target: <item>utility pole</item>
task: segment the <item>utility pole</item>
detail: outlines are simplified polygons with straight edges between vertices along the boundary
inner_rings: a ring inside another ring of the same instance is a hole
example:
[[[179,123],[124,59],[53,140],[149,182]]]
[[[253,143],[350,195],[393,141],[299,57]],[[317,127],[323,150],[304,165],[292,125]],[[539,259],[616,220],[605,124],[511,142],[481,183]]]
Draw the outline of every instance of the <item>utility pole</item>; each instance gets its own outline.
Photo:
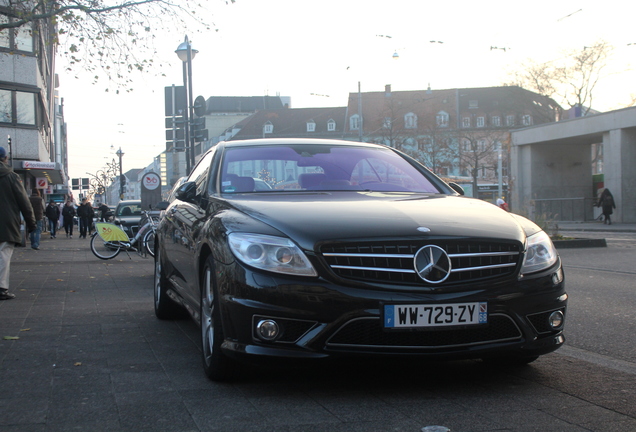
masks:
[[[125,179],[123,175],[122,164],[122,159],[124,154],[121,149],[121,146],[116,153],[116,154],[119,158],[119,171],[120,179],[119,177],[120,183],[120,200],[124,200],[125,186]]]

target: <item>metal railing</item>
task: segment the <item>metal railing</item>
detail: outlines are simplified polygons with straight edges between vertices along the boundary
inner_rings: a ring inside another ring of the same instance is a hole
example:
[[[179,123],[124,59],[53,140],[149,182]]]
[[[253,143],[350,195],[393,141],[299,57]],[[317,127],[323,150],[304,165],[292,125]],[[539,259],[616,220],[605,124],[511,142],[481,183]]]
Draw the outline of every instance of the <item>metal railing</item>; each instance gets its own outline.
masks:
[[[537,199],[533,200],[534,204],[530,210],[533,217],[540,217],[546,220],[569,221],[592,221],[595,219],[594,212],[595,199],[590,197],[578,197],[576,198],[563,198]]]

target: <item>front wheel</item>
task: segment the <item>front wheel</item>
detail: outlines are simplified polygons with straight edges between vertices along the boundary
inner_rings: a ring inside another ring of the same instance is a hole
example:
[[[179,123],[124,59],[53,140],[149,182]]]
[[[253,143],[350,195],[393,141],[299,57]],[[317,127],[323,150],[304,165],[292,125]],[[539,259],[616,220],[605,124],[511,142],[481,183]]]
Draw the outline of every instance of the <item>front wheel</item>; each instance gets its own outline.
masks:
[[[90,242],[90,246],[91,250],[95,256],[101,259],[106,260],[111,259],[117,256],[121,250],[121,246],[119,242],[107,242],[102,239],[96,232],[91,238]]]
[[[202,349],[203,365],[206,375],[210,380],[217,381],[223,381],[231,378],[233,366],[230,358],[222,352],[221,347],[224,337],[221,320],[219,306],[219,302],[214,285],[214,275],[212,258],[208,257],[204,267],[201,280],[200,322],[200,327],[202,342]]]
[[[154,257],[155,255],[155,232],[153,229],[149,229],[149,231],[144,235],[143,240],[143,246],[149,255]]]

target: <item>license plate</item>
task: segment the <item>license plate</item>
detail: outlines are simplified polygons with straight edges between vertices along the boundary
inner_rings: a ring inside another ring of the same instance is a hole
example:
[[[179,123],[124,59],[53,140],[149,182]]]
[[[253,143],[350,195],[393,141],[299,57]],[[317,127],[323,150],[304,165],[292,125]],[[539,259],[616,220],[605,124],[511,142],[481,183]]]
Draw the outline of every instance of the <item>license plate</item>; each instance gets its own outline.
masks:
[[[475,302],[471,303],[431,304],[414,304],[384,305],[384,328],[413,328],[432,327],[455,326],[474,325],[487,323],[487,302]]]

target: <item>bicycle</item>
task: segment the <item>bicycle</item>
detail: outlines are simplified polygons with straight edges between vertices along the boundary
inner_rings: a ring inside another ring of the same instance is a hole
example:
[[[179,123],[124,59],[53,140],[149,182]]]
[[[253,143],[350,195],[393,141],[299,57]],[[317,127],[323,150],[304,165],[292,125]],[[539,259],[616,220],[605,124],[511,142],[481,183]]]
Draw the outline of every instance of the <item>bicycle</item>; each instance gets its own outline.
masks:
[[[146,253],[154,257],[154,243],[157,221],[147,211],[143,211],[146,222],[138,231],[134,237],[130,238],[122,228],[116,224],[105,222],[99,222],[95,223],[96,231],[91,237],[90,246],[91,250],[95,256],[101,259],[106,260],[114,258],[123,250],[127,253],[131,251],[136,252],[141,256],[145,257]]]

